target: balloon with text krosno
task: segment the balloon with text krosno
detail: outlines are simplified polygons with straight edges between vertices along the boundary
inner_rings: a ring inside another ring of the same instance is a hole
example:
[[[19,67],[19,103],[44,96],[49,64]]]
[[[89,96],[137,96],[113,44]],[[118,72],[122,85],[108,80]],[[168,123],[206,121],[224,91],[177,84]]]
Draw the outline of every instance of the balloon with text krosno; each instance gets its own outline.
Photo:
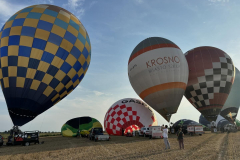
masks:
[[[198,47],[191,50],[186,53],[185,54],[189,67],[189,78],[185,94],[185,96],[192,105],[201,112],[206,119],[210,122],[215,121],[223,106],[227,99],[234,81],[235,75],[235,68],[231,59],[228,54],[221,50],[214,47],[204,46],[202,47]]]
[[[0,54],[1,58],[0,69],[0,83],[8,108],[9,113],[14,125],[21,126],[29,122],[42,113],[60,101],[73,91],[83,79],[89,67],[91,58],[91,46],[89,37],[86,30],[78,18],[68,11],[60,7],[52,5],[45,4],[43,5],[35,5],[27,7],[19,11],[9,18],[0,31]]]
[[[164,38],[158,37],[151,37],[144,40],[137,45],[133,51],[129,59],[128,66],[128,74],[130,82],[133,88],[138,95],[147,103],[154,109],[159,113],[168,121],[170,120],[172,114],[176,113],[186,88],[188,77],[188,65],[184,55],[181,50],[177,45],[170,41]]]

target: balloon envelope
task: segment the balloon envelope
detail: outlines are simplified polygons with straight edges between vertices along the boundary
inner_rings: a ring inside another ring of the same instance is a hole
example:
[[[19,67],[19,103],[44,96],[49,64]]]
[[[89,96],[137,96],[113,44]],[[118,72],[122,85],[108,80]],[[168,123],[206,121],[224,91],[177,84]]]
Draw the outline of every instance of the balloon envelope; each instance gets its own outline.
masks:
[[[179,120],[173,124],[173,127],[180,126],[194,125],[201,125],[201,124],[196,122],[192,120],[186,119],[182,119],[180,120]]]
[[[0,76],[1,86],[8,108],[10,116],[14,124],[20,126],[25,124],[32,120],[37,116],[45,111],[61,100],[74,90],[81,81],[85,75],[89,65],[91,56],[91,47],[89,37],[85,29],[79,20],[75,16],[65,9],[51,5],[33,5],[19,11],[15,14],[5,23],[0,32],[0,39],[1,43],[0,50],[1,61]]]
[[[182,128],[184,133],[188,132],[187,131],[187,126],[190,125],[202,125],[192,120],[186,119],[182,119],[178,121],[173,124],[172,128],[174,128],[176,132],[177,131],[178,131],[179,128]]]
[[[92,128],[103,128],[100,122],[94,118],[90,117],[77,117],[79,118],[74,118],[69,120],[62,126],[61,131],[62,136],[67,137],[72,137],[77,136],[78,129],[81,133],[82,134],[89,134],[89,132],[91,129]]]
[[[187,86],[185,96],[192,105],[199,111],[200,111],[209,122],[215,121],[223,106],[226,101],[232,86],[234,80],[235,74],[234,66],[232,61],[230,57],[226,53],[221,50],[217,48],[211,47],[205,46],[207,47],[201,47],[195,48],[189,51],[185,54],[189,67],[189,77]]]
[[[199,118],[199,123],[205,126],[210,128],[211,126],[210,122],[206,120],[204,116],[201,114]]]
[[[235,67],[235,79],[228,97],[222,109],[221,110],[220,115],[233,124],[234,123],[237,116],[240,104],[240,98],[239,94],[240,88],[240,74],[239,70]]]
[[[152,37],[144,40],[137,45],[133,51],[129,59],[128,66],[128,74],[130,82],[133,88],[138,95],[155,110],[159,113],[168,121],[170,120],[171,114],[176,113],[184,93],[186,86],[188,78],[188,65],[184,56],[181,50],[177,45],[170,41],[164,38],[156,37]]]
[[[139,127],[140,128],[145,126],[146,127],[153,126],[157,125],[157,120],[153,111],[149,106],[142,101],[134,98],[126,98],[120,100],[116,102],[110,107],[105,116],[104,121],[104,125],[106,132],[110,135],[122,135],[122,130],[125,129],[130,126],[135,125]]]
[[[240,127],[240,121],[237,119],[235,119],[235,123],[237,127]]]
[[[137,131],[141,129],[141,128],[136,125],[132,125],[128,127],[124,130],[124,134],[131,133],[134,131]]]
[[[216,122],[216,126],[218,130],[220,130],[225,126],[228,124],[232,124],[230,122],[220,115],[218,115]]]

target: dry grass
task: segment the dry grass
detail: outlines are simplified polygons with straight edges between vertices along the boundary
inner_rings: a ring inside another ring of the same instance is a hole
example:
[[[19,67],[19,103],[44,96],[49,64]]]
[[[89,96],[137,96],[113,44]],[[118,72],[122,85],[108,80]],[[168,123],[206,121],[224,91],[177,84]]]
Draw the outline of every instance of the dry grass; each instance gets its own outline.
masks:
[[[227,138],[227,142],[225,146],[226,150],[225,157],[223,157],[227,160],[239,160],[240,158],[240,151],[239,153],[240,147],[240,135],[238,131],[237,133],[233,133],[228,135]]]
[[[46,160],[51,159],[85,159],[89,160],[94,159],[115,159],[162,159],[178,160],[182,159],[186,160],[201,159],[207,160],[208,159],[218,159],[222,160],[229,159],[239,159],[240,153],[240,132],[227,134],[227,133],[220,134],[208,133],[201,136],[185,136],[184,143],[185,147],[184,151],[179,149],[178,142],[175,135],[170,135],[169,139],[171,146],[171,150],[165,150],[163,139],[150,139],[142,137],[119,137],[111,136],[111,141],[101,141],[97,142],[91,141],[85,138],[50,137],[45,137],[40,139],[41,141],[45,141],[45,143],[41,145],[32,145],[27,147],[23,146],[4,146],[0,148],[0,159],[17,160],[23,160],[42,159]]]

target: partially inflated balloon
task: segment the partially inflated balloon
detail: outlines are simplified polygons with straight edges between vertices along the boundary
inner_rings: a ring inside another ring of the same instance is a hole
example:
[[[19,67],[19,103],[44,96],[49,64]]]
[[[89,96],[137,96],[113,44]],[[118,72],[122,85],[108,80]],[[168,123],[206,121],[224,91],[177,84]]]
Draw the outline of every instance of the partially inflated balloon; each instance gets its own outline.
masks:
[[[220,115],[219,114],[216,120],[216,126],[218,130],[222,130],[220,129],[225,128],[223,127],[229,124],[231,124],[231,123]]]
[[[189,77],[187,86],[185,94],[186,97],[193,106],[203,114],[206,119],[210,122],[215,121],[223,106],[227,99],[233,83],[235,75],[234,65],[230,57],[226,53],[221,50],[217,48],[211,47],[205,46],[207,47],[201,47],[195,48],[187,52],[185,55],[188,62],[189,70]]]
[[[210,122],[206,120],[204,116],[201,114],[199,118],[199,123],[207,127],[210,127]]]
[[[70,12],[62,8],[51,5],[35,5],[23,9],[14,14],[4,25],[0,32],[0,44],[1,64],[0,75],[1,85],[7,104],[10,115],[14,124],[21,126],[34,119],[34,118],[48,109],[68,95],[73,90],[74,90],[81,81],[85,75],[89,65],[91,56],[91,47],[89,37],[85,29],[79,20]]]
[[[235,123],[237,127],[240,127],[240,121],[237,119],[235,119]]]
[[[133,133],[133,131],[137,131],[141,129],[139,126],[135,125],[132,125],[128,127],[124,130],[124,134],[131,133]]]
[[[240,74],[239,70],[235,67],[235,79],[228,97],[220,113],[220,115],[233,124],[234,123],[237,116],[240,104],[239,92],[240,90]]]
[[[140,100],[133,98],[126,98],[118,101],[113,104],[108,110],[105,116],[104,121],[104,125],[106,132],[110,135],[122,135],[123,128],[124,130],[130,126],[135,125],[139,127],[139,128],[152,126],[156,126],[157,124],[157,120],[153,111],[149,106]]]
[[[186,86],[188,78],[188,65],[184,56],[181,50],[177,45],[170,41],[166,39],[158,37],[152,37],[144,40],[137,45],[133,51],[129,59],[128,66],[128,74],[130,82],[133,88],[138,95],[147,103],[154,109],[159,113],[168,121],[170,120],[171,114],[176,113],[184,93]]]
[[[77,132],[80,131],[82,135],[83,134],[89,134],[90,130],[93,128],[99,128],[97,127],[103,128],[100,122],[94,118],[90,117],[79,117],[68,120],[63,126],[62,125],[61,132],[62,136],[67,137],[72,137],[77,136]]]
[[[182,126],[193,125],[200,125],[200,124],[192,120],[186,119],[181,119],[179,120],[173,124],[173,126],[174,128],[178,126]]]

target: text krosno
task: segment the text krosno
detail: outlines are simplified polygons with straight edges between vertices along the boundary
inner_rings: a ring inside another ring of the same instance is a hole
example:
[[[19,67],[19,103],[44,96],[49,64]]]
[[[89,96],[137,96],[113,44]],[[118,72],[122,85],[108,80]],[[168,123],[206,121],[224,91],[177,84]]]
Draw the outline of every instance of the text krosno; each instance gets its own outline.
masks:
[[[149,61],[146,62],[147,68],[154,66],[156,66],[156,64],[158,65],[167,64],[172,62],[175,63],[179,63],[180,61],[179,57],[177,56],[174,56],[170,57],[162,57],[164,58],[160,57],[156,59],[153,59]]]

